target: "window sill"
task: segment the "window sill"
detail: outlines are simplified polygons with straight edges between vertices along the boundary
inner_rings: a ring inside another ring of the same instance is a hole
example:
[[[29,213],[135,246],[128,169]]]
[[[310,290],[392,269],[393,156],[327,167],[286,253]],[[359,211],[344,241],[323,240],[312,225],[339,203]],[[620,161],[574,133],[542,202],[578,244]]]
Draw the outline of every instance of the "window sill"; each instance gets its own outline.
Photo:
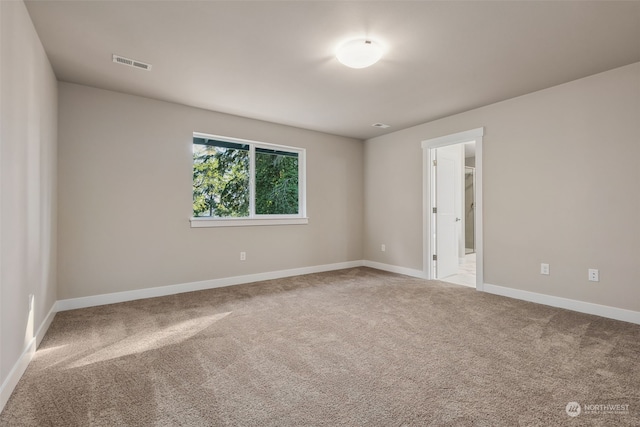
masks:
[[[284,218],[253,218],[249,219],[241,218],[221,218],[199,217],[192,217],[190,220],[191,228],[224,227],[249,226],[261,226],[284,225],[304,225],[308,224],[308,217]]]

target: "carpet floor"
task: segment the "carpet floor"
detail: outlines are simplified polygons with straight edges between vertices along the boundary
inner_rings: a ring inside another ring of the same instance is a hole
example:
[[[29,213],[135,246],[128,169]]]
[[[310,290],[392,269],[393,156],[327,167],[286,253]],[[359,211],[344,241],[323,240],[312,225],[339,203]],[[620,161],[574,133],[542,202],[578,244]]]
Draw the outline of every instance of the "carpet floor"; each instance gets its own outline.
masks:
[[[58,313],[34,358],[0,416],[0,426],[468,426],[567,425],[640,426],[640,326],[483,293],[461,286],[435,281],[427,281],[366,268],[355,268]],[[579,403],[581,413],[573,418],[566,410],[569,402]]]

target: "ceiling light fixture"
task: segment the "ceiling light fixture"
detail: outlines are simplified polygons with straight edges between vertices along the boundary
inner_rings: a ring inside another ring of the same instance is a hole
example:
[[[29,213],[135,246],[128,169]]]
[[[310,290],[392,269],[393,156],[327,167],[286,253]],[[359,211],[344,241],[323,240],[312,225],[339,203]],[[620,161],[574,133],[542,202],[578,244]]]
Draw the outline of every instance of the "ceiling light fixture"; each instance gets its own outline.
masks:
[[[374,64],[382,57],[383,51],[382,47],[377,43],[369,39],[362,38],[348,41],[339,46],[336,52],[336,58],[345,66],[358,69],[368,67]]]

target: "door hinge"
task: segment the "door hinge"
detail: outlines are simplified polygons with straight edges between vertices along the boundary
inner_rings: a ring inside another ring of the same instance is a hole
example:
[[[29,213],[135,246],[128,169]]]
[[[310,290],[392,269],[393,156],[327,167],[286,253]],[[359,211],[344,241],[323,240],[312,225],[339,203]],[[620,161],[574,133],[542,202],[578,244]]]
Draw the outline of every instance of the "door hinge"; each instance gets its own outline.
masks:
[[[433,166],[437,166],[437,161],[435,160],[433,160]]]
[[[437,207],[433,207],[432,209],[432,213],[435,213],[433,214],[437,213]]]
[[[433,261],[437,261],[437,256],[435,253],[432,257]]]

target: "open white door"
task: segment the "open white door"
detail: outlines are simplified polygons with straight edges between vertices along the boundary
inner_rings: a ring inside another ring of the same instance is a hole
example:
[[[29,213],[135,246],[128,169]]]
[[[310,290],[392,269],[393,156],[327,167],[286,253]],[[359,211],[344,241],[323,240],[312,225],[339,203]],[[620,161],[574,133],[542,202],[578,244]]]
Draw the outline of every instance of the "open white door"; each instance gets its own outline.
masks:
[[[436,278],[440,279],[458,273],[459,247],[459,241],[461,234],[462,202],[461,204],[463,149],[461,144],[437,147],[435,158],[436,162],[435,169],[435,202],[436,212],[435,216],[436,234]]]
[[[475,270],[475,282],[477,290],[483,291],[484,278],[483,269],[483,199],[482,195],[483,179],[483,145],[484,127],[478,128],[424,140],[420,143],[423,150],[423,265],[425,278],[434,279],[447,277],[456,263],[458,255],[456,251],[458,244],[455,237],[455,233],[446,231],[447,225],[455,230],[455,225],[451,226],[446,217],[447,205],[443,200],[437,200],[436,193],[436,169],[439,169],[441,176],[447,167],[447,162],[443,157],[450,157],[445,154],[446,148],[452,145],[458,145],[461,151],[460,158],[460,184],[463,180],[462,172],[464,161],[464,151],[463,144],[475,142],[475,177],[474,236],[476,265]],[[448,199],[449,204],[453,204],[460,199],[460,219],[463,214],[463,196],[462,185],[460,185],[461,197],[452,196],[454,200]],[[441,189],[438,195],[440,198],[452,193]],[[433,208],[437,208],[442,215],[441,219],[433,212]],[[453,182],[457,174],[452,172],[453,179],[447,185],[456,186]],[[437,219],[440,226],[444,226],[445,230],[439,230],[436,224]],[[435,160],[440,162],[436,168],[432,167]],[[448,167],[455,168],[455,163],[451,162]],[[449,250],[446,249],[447,237],[447,233]],[[462,225],[458,231],[462,234]],[[436,257],[442,261],[433,261]],[[445,186],[448,180],[444,177]],[[452,222],[456,223],[454,215]],[[442,175],[439,180],[443,180]]]

